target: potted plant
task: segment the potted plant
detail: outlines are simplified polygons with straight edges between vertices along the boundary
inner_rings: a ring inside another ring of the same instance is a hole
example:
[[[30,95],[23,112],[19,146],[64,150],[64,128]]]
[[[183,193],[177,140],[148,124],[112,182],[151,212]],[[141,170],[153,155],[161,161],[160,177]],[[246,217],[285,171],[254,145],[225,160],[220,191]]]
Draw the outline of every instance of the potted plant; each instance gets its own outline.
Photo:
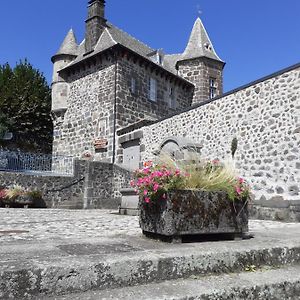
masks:
[[[18,185],[14,185],[10,187],[9,187],[6,192],[6,205],[10,207],[16,208],[27,207],[31,204],[31,200],[26,193],[26,191],[22,186]]]
[[[6,202],[7,200],[7,190],[6,188],[2,186],[1,188],[0,186],[0,207],[4,207],[8,204]]]
[[[42,195],[42,192],[38,190],[30,190],[26,192],[27,197],[29,198],[31,203],[30,203],[29,207],[34,208],[45,208],[47,207]]]
[[[166,156],[158,163],[149,162],[145,163],[144,168],[135,172],[135,177],[131,184],[136,190],[140,197],[139,205],[140,213],[140,226],[146,236],[152,235],[170,237],[177,240],[186,235],[221,234],[228,234],[241,237],[244,233],[248,231],[248,209],[247,205],[249,198],[249,187],[245,180],[237,176],[235,170],[227,164],[223,164],[217,160],[211,161],[204,161],[198,158],[187,161],[177,162]]]

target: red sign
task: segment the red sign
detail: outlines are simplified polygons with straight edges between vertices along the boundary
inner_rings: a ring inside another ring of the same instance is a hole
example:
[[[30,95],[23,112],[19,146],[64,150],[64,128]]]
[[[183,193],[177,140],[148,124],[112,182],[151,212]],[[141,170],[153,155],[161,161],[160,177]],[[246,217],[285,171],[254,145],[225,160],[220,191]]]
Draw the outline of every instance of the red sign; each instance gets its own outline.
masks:
[[[107,147],[108,143],[107,139],[96,139],[94,142],[94,147],[96,150],[105,149]]]

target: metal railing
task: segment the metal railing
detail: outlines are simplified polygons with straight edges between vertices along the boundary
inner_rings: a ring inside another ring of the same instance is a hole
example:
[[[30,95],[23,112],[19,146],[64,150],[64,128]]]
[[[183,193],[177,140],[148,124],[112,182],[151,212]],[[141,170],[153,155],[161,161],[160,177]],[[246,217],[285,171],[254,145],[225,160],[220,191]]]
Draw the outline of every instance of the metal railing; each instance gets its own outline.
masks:
[[[74,157],[56,156],[42,154],[36,154],[19,152],[7,151],[0,151],[0,171],[20,172],[33,173],[41,173],[51,175],[74,175]]]

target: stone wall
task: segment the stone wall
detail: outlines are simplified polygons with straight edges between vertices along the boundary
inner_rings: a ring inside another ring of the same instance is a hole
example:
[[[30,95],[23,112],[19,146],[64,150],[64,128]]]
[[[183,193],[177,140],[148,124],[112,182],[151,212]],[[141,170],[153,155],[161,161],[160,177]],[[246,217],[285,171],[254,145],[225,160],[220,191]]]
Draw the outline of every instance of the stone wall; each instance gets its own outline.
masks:
[[[152,119],[156,120],[175,112],[191,106],[191,101],[193,93],[193,88],[190,86],[188,90],[185,85],[180,85],[179,82],[175,82],[172,77],[166,77],[156,73],[156,70],[150,68],[152,67],[141,66],[132,58],[128,58],[124,57],[118,61],[118,71],[117,112],[117,129],[119,129],[143,119]],[[149,80],[151,76],[157,83],[157,100],[153,101],[149,100]],[[174,92],[174,98],[176,102],[174,107],[169,106],[169,88],[173,88]],[[135,80],[135,91],[131,91],[131,79]]]
[[[89,150],[93,153],[93,142],[98,136],[102,136],[108,139],[109,145],[108,151],[112,151],[112,144],[113,136],[111,132],[113,125],[113,117],[114,89],[115,67],[112,59],[104,59],[89,67],[82,67],[79,71],[72,73],[68,79],[69,87],[69,91],[67,109],[62,119],[54,122],[54,130],[53,155],[67,155],[80,157],[85,150]],[[96,154],[101,158],[107,158],[107,152]]]
[[[152,67],[141,64],[133,58],[120,55],[117,62],[111,54],[96,58],[72,71],[64,76],[69,85],[67,109],[65,113],[54,118],[54,131],[53,154],[60,155],[80,157],[85,150],[89,150],[93,155],[95,159],[110,162],[112,161],[114,136],[116,130],[144,119],[158,119],[190,106],[193,92],[193,86],[187,82],[173,75],[163,76],[163,70],[159,75]],[[157,102],[149,100],[149,77],[157,79]],[[94,153],[94,141],[99,138],[108,140],[108,149]],[[168,103],[168,89],[170,85],[174,88],[176,100],[176,107],[170,107]],[[135,79],[135,92],[131,90],[131,78]]]
[[[272,207],[281,207],[283,200],[295,202],[300,199],[300,161],[299,157],[300,143],[300,65],[296,65],[239,89],[226,94],[222,97],[194,107],[180,114],[165,119],[150,126],[143,128],[143,137],[141,138],[142,160],[153,159],[154,151],[158,150],[164,139],[171,136],[185,137],[192,141],[203,145],[202,156],[212,159],[216,158],[225,159],[230,158],[230,143],[235,136],[238,140],[238,149],[236,155],[236,164],[242,174],[251,184],[257,201],[272,203]],[[300,218],[300,212],[295,214],[294,219]],[[284,217],[278,215],[274,216],[279,219]],[[267,205],[260,204],[262,209]],[[258,213],[261,217],[264,213]]]
[[[4,172],[0,172],[0,186],[9,186],[15,184],[21,185],[22,187],[40,190],[46,203],[48,208],[69,208],[73,209],[92,208],[110,208],[117,209],[120,204],[121,196],[119,189],[123,187],[127,187],[129,184],[131,173],[123,168],[107,163],[89,161],[77,160],[75,164],[73,176],[51,176],[43,174],[36,174]]]
[[[191,59],[178,62],[178,71],[179,75],[188,80],[195,85],[195,89],[192,102],[193,104],[200,103],[205,101],[211,97],[210,92],[210,78],[214,79],[214,85],[215,97],[219,96],[223,94],[223,70],[225,63],[202,57],[202,58]]]

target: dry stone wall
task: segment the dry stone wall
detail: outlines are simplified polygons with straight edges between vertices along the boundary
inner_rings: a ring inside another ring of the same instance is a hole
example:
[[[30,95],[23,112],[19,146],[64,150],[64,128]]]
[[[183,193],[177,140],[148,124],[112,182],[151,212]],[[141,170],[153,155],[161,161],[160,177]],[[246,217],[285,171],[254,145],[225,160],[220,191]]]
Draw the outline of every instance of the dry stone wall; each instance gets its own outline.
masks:
[[[18,172],[0,172],[0,186],[8,187],[17,184],[27,189],[38,190],[42,192],[45,201],[48,208],[80,209],[85,208],[89,209],[96,208],[117,209],[121,201],[121,195],[119,191],[121,188],[129,186],[131,175],[130,171],[109,163],[96,162],[92,161],[76,160],[75,163],[73,176],[65,176],[49,175],[49,173],[37,173],[35,176],[34,173]]]
[[[142,160],[152,159],[155,151],[159,148],[164,139],[171,136],[185,137],[194,142],[203,144],[202,156],[212,159],[216,158],[227,159],[231,156],[231,141],[235,136],[238,140],[238,148],[235,161],[241,173],[251,184],[254,190],[256,199],[264,200],[290,200],[295,201],[300,200],[300,78],[300,64],[291,68],[270,76],[243,88],[232,92],[218,99],[195,107],[182,113],[163,120],[143,129],[142,148],[146,150],[142,154]]]

